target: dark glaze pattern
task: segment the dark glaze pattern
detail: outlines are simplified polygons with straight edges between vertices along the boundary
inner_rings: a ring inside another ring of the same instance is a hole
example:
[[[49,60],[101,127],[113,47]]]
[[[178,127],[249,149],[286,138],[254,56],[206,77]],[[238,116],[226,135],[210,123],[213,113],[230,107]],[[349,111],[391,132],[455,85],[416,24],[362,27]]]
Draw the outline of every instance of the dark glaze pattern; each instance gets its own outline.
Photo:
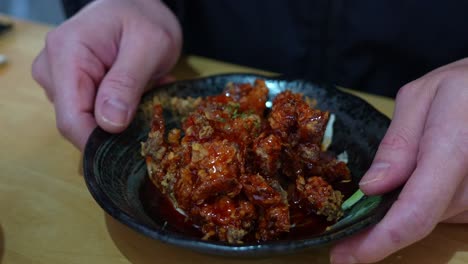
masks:
[[[284,254],[321,246],[348,236],[378,222],[385,214],[397,197],[399,190],[377,197],[364,197],[352,208],[346,212],[344,218],[321,235],[302,240],[282,241],[275,241],[259,244],[231,245],[219,242],[205,241],[198,238],[167,229],[163,219],[151,219],[145,211],[139,198],[140,187],[147,176],[144,160],[140,155],[140,142],[145,141],[149,126],[149,117],[139,110],[137,116],[127,130],[117,135],[112,135],[98,128],[90,136],[84,154],[84,175],[89,190],[96,201],[104,210],[119,221],[139,232],[155,239],[201,252],[226,256],[270,256],[276,254]],[[364,101],[333,87],[325,87],[305,81],[245,74],[228,74],[193,80],[176,82],[154,89],[143,96],[142,103],[151,101],[154,95],[164,93],[171,96],[192,97],[204,96],[219,93],[227,82],[252,82],[257,78],[264,78],[270,90],[270,100],[286,88],[317,100],[319,108],[336,114],[333,142],[329,149],[337,153],[347,150],[349,158],[349,164],[353,177],[353,181],[357,183],[370,165],[379,143],[391,121]]]

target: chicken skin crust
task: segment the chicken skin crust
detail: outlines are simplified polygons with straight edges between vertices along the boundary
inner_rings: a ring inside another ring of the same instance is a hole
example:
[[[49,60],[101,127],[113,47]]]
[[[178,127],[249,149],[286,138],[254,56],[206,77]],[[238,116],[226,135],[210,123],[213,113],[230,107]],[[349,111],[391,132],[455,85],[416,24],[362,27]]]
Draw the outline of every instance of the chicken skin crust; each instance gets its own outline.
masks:
[[[333,188],[333,183],[350,179],[350,172],[345,163],[322,151],[321,145],[330,113],[311,107],[301,95],[288,90],[278,94],[272,103],[271,109],[266,108],[269,91],[264,80],[257,80],[253,83],[229,83],[221,94],[190,101],[198,104],[190,106],[182,97],[172,101],[192,110],[185,116],[180,127],[166,131],[163,105],[156,103],[153,108],[153,117],[148,138],[142,145],[142,154],[145,158],[149,177],[161,194],[171,201],[174,207],[193,223],[204,234],[203,239],[223,241],[234,244],[242,243],[248,237],[260,242],[279,239],[290,231],[294,224],[290,218],[291,196],[299,197],[301,203],[306,205],[308,211],[326,217],[328,221],[335,221],[342,216],[341,206],[343,195]]]

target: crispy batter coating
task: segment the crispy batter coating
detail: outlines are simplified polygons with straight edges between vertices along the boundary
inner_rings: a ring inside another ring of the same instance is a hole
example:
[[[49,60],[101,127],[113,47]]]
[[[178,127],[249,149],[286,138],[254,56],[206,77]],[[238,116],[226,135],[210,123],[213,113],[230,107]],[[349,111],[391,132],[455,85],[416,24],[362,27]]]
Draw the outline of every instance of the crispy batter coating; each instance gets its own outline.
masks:
[[[272,110],[268,120],[272,133],[282,139],[283,148],[282,151],[282,173],[290,178],[294,179],[299,175],[309,175],[320,176],[331,182],[343,180],[350,180],[351,177],[350,172],[345,163],[337,161],[334,157],[330,157],[326,155],[322,155],[321,144],[330,113],[311,108],[309,104],[303,100],[301,94],[295,94],[290,91],[286,91],[279,94],[274,100]],[[273,154],[263,164],[273,163],[277,156]]]
[[[297,191],[301,194],[302,198],[307,199],[310,203],[311,208],[316,211],[317,214],[326,216],[328,221],[336,220],[342,216],[343,212],[340,210],[343,196],[339,191],[335,191],[330,184],[325,181],[322,177],[314,176],[305,179],[301,176],[298,176],[296,181],[296,185]]]
[[[240,174],[240,154],[235,143],[225,140],[202,143],[204,144],[192,143],[192,161],[194,164],[189,165],[196,174],[194,185],[194,189],[192,193],[192,199],[196,204],[200,204],[210,197],[224,194],[232,198],[238,195],[241,190],[242,186],[239,182],[238,177]]]
[[[243,175],[240,177],[244,193],[251,202],[257,205],[264,207],[269,207],[281,203],[282,199],[281,192],[276,190],[260,175],[256,174],[257,175]]]
[[[349,178],[350,174],[346,164],[339,162],[332,156],[323,154],[320,147],[328,119],[330,113],[311,108],[303,99],[301,95],[286,91],[279,94],[275,99],[270,113],[266,114],[265,104],[268,98],[268,89],[263,80],[256,80],[254,85],[230,83],[222,94],[192,101],[196,102],[196,107],[192,107],[183,100],[172,100],[184,102],[183,109],[195,109],[185,116],[181,129],[172,129],[166,133],[162,107],[159,103],[155,105],[151,131],[146,142],[142,144],[142,154],[146,159],[149,176],[156,187],[202,231],[205,239],[212,239],[234,243],[242,243],[243,239],[249,235],[259,241],[277,239],[288,232],[292,226],[286,189],[294,187],[302,200],[306,202],[317,214],[325,215],[329,220],[337,220],[342,214],[340,207],[342,198],[340,191],[335,191],[329,183]]]
[[[259,218],[258,228],[255,235],[257,240],[264,241],[273,240],[279,237],[282,233],[289,232],[290,228],[289,208],[287,204],[278,204],[264,209],[263,214]]]
[[[233,199],[226,196],[220,196],[210,203],[205,203],[201,205],[193,207],[190,214],[201,223],[202,232],[205,234],[204,239],[207,239],[211,237],[216,237],[221,241],[225,241],[229,243],[242,243],[243,237],[253,230],[255,221],[257,218],[257,213],[255,207],[251,202],[241,199]]]
[[[282,140],[277,136],[273,134],[263,133],[255,139],[253,143],[252,149],[254,158],[254,162],[253,166],[263,175],[270,178],[274,178],[277,174],[281,166],[280,160],[282,148]]]
[[[295,94],[288,90],[281,93],[274,99],[271,113],[268,119],[269,124],[274,132],[283,139],[287,139],[290,144],[295,145],[300,141],[305,142],[309,142],[315,144],[320,144],[322,140],[323,136],[329,116],[329,112],[323,112],[317,109],[311,108],[303,99],[301,94]]]
[[[253,86],[247,83],[241,84],[232,83],[228,84],[225,94],[229,94],[229,96],[239,103],[239,110],[242,112],[252,112],[262,117],[265,109],[265,103],[268,97],[268,88],[263,80],[256,80]]]

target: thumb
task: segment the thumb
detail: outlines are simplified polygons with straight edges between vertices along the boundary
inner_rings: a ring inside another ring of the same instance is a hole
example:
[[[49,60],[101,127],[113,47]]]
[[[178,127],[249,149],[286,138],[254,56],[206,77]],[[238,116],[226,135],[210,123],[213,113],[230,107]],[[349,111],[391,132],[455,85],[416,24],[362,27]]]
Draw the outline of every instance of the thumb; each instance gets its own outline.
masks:
[[[155,27],[146,29],[136,27],[126,34],[125,29],[123,30],[118,55],[113,65],[103,79],[98,90],[95,105],[95,116],[97,124],[106,131],[113,133],[117,133],[123,131],[130,123],[136,111],[138,104],[148,82],[152,77],[153,79],[156,71],[158,76],[160,76],[169,70],[171,66],[175,63],[179,50],[178,45],[174,44],[169,33],[163,29]]]
[[[367,195],[374,195],[387,192],[401,185],[406,181],[413,171],[416,165],[419,146],[419,141],[422,135],[427,113],[433,97],[435,93],[435,89],[428,89],[424,92],[420,92],[418,82],[404,86],[399,92],[396,99],[396,105],[392,122],[378,149],[373,162],[370,168],[360,181],[360,187]]]

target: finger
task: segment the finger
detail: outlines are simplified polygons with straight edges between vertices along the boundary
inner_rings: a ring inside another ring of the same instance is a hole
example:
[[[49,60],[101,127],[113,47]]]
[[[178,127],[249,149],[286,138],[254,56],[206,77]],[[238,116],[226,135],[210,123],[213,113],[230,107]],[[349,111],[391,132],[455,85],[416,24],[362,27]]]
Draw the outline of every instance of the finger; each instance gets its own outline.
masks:
[[[169,74],[164,76],[160,77],[160,74],[157,74],[153,76],[146,85],[144,89],[144,91],[148,91],[159,86],[161,86],[175,81],[176,79],[175,77]]]
[[[462,71],[466,71],[466,67],[468,66],[468,58],[464,58],[446,65],[440,67],[430,72],[423,77],[437,77],[438,74],[450,71],[457,71],[457,69],[461,70]]]
[[[35,59],[32,65],[32,69],[31,70],[32,76],[37,83],[43,87],[44,91],[45,92],[48,99],[52,102],[53,102],[54,91],[53,92],[54,86],[53,88],[52,81],[50,71],[50,65],[48,61],[47,57],[45,54],[45,50],[42,50],[39,54]]]
[[[442,219],[447,220],[447,219],[451,219],[455,217],[463,212],[468,211],[468,177],[467,173],[466,172],[463,180],[461,184],[459,185],[457,190],[450,204],[450,206],[446,211]]]
[[[444,223],[460,224],[464,224],[468,223],[468,211],[466,211],[451,217],[445,220],[444,219]]]
[[[332,251],[332,256],[335,263],[354,263],[349,260],[361,262],[375,262],[404,247],[421,239],[429,234],[441,218],[449,205],[468,168],[466,151],[468,138],[464,132],[464,126],[468,121],[468,105],[453,104],[453,102],[466,102],[468,98],[468,90],[461,84],[455,85],[449,84],[443,89],[439,89],[430,109],[419,151],[419,155],[416,169],[405,185],[398,199],[381,222],[365,234],[339,243]]]
[[[421,239],[431,232],[448,206],[461,176],[466,166],[461,166],[446,156],[451,152],[448,148],[436,154],[425,154],[414,173],[408,181],[399,197],[385,217],[379,224],[366,233],[349,239],[337,244],[331,253],[334,263],[369,263],[379,261],[392,253]],[[454,175],[451,183],[443,175]],[[433,165],[439,167],[434,170]],[[451,168],[446,170],[446,166]]]
[[[69,89],[64,89],[55,95],[55,107],[57,127],[61,134],[68,139],[81,151],[83,151],[88,138],[92,131],[97,126],[93,114],[93,108],[95,89],[93,80],[83,72],[70,70],[63,72],[63,79],[59,78],[55,78],[55,87],[67,87],[64,85],[68,85]]]
[[[56,34],[52,32],[48,37],[46,42],[47,58],[50,63],[50,69],[54,91],[54,103],[57,127],[61,134],[68,139],[78,148],[82,151],[91,132],[97,126],[93,114],[96,83],[99,78],[104,75],[104,67],[92,52],[75,41],[66,41],[62,34]]]
[[[368,171],[363,177],[360,183],[360,187],[366,194],[371,195],[387,192],[397,187],[406,181],[411,174],[416,164],[416,159],[419,143],[423,130],[430,104],[435,93],[435,88],[424,89],[420,89],[421,81],[417,81],[402,88],[398,94],[393,119],[381,143],[374,159],[373,163]]]
[[[162,85],[170,83],[176,81],[176,78],[173,76],[169,74],[162,77],[155,76],[154,81],[155,79],[155,85]]]
[[[170,38],[167,32],[162,29],[157,28],[153,28],[146,30],[143,28],[131,28],[123,31],[118,55],[114,64],[104,78],[98,90],[95,107],[96,121],[102,128],[110,132],[120,132],[127,127],[133,117],[138,103],[147,83],[153,76],[155,72],[159,72],[159,76],[168,71],[169,67],[171,67],[175,56],[171,48]],[[147,32],[155,32],[149,36]]]

